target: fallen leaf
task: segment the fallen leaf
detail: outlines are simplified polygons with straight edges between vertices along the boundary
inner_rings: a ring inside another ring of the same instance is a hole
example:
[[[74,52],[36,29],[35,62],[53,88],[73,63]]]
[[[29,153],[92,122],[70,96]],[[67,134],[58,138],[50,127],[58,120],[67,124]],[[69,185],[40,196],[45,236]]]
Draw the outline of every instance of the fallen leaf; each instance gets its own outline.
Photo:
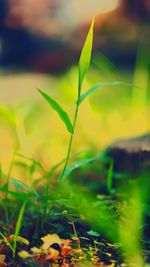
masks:
[[[22,259],[26,259],[30,257],[31,257],[33,256],[26,251],[24,250],[20,251],[18,254]]]
[[[54,260],[54,261],[59,259],[59,251],[53,248],[49,248],[48,253],[47,257],[46,255],[46,260]]]
[[[70,246],[72,243],[72,241],[67,239],[65,240],[63,240],[63,242],[61,246],[61,253],[63,257],[67,257],[72,251],[72,247]]]
[[[9,241],[10,242],[14,241],[14,237],[16,240],[17,241],[23,243],[27,245],[29,245],[29,241],[26,239],[20,236],[15,237],[15,235],[10,235],[9,238],[8,242]]]
[[[42,242],[43,240],[43,245],[41,246],[42,250],[47,250],[52,244],[56,243],[60,245],[60,247],[62,243],[63,243],[61,238],[60,240],[60,237],[56,234],[49,234],[41,238]]]
[[[6,255],[4,254],[0,254],[0,266],[6,266],[5,259],[6,259]]]
[[[34,248],[31,248],[32,253],[35,254],[40,254],[41,252],[42,251],[38,248],[36,247],[32,247]]]

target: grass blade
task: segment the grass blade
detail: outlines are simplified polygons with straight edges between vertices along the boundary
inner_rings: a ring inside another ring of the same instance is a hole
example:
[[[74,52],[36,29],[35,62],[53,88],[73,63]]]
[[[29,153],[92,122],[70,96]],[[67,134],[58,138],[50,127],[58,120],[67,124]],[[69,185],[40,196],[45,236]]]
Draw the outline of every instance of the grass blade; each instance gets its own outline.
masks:
[[[79,98],[81,91],[83,80],[85,75],[88,70],[91,58],[92,47],[93,43],[93,33],[94,23],[94,19],[93,19],[88,33],[86,39],[80,56],[78,70],[79,74],[78,91],[78,98]]]
[[[5,243],[10,249],[14,254],[14,250],[10,243],[7,239],[3,234],[3,233],[0,232],[0,236],[4,239],[3,240]]]
[[[24,193],[24,194],[27,193],[34,195],[39,201],[40,197],[40,196],[36,190],[30,186],[20,180],[13,178],[12,179],[12,183],[18,191]]]
[[[74,170],[86,165],[87,164],[89,164],[97,160],[99,160],[103,158],[103,152],[101,153],[99,153],[92,157],[91,157],[84,159],[79,160],[74,162],[73,163],[68,165],[66,168],[64,174],[63,172],[63,176],[60,177],[61,182],[62,181],[67,177],[68,177],[70,173]]]
[[[13,250],[13,257],[15,257],[16,249],[17,238],[20,232],[22,224],[23,217],[24,215],[25,209],[27,202],[27,198],[23,203],[20,210],[17,221],[15,231],[14,237]]]
[[[98,89],[100,89],[105,86],[113,86],[118,85],[125,84],[125,83],[118,81],[113,81],[109,82],[105,82],[99,83],[95,85],[90,88],[85,92],[81,95],[78,101],[79,106],[83,101],[83,100],[94,92]]]
[[[111,160],[107,175],[107,189],[108,193],[112,194],[111,193],[113,180],[113,174],[114,164],[113,160]]]
[[[42,164],[34,159],[30,157],[23,155],[17,152],[14,154],[17,154],[15,155],[24,159],[26,159],[33,163],[35,165],[41,170],[45,172],[46,172],[46,171]]]
[[[90,158],[88,159],[80,160],[73,163],[67,166],[64,173],[63,172],[63,176],[61,176],[61,181],[62,181],[67,177],[68,177],[69,174],[74,170],[78,168],[94,161],[94,158]]]
[[[38,90],[39,92],[44,98],[48,103],[57,113],[61,119],[64,123],[67,129],[70,133],[73,133],[73,127],[68,115],[56,101],[47,94],[39,89]]]

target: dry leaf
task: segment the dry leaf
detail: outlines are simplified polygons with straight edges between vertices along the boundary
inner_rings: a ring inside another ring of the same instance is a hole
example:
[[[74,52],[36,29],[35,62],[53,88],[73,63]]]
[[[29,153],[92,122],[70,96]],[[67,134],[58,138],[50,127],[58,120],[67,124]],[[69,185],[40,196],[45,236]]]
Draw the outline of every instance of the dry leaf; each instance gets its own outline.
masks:
[[[56,234],[49,234],[41,238],[42,242],[43,240],[43,245],[41,246],[42,250],[47,250],[52,244],[56,243],[60,245],[60,247],[62,243],[63,243],[61,238],[60,240],[60,237]]]
[[[20,236],[16,236],[16,238],[15,235],[10,235],[9,238],[8,242],[9,241],[10,242],[14,241],[15,238],[16,240],[17,241],[18,241],[27,245],[29,245],[29,241],[26,239]]]
[[[63,240],[63,244],[61,246],[61,253],[63,257],[67,257],[72,251],[72,249],[70,245],[72,244],[72,241],[67,239],[68,240]]]
[[[6,256],[5,254],[0,254],[0,267],[2,267],[7,266],[5,262]]]
[[[32,253],[35,254],[40,254],[41,253],[41,249],[37,248],[38,247],[34,247],[32,248],[31,249]]]
[[[54,261],[59,259],[59,251],[53,248],[50,248],[48,251],[48,255],[46,256],[46,260],[54,260]]]
[[[31,254],[30,255],[27,251],[23,250],[18,253],[18,254],[22,259],[26,259],[30,257],[32,257]]]

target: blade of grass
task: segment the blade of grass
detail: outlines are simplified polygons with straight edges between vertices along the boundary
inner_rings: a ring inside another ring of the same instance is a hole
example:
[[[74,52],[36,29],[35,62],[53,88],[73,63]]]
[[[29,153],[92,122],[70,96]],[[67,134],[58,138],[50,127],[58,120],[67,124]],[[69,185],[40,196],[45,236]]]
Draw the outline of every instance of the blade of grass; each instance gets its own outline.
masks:
[[[46,172],[46,171],[42,164],[34,159],[30,157],[23,155],[17,152],[14,154],[17,154],[15,155],[24,159],[26,159],[30,161],[34,164],[40,169],[45,172]]]
[[[14,237],[13,248],[13,258],[15,258],[16,251],[17,241],[17,237],[19,234],[21,229],[23,217],[24,215],[25,209],[27,202],[27,198],[23,203],[20,210],[17,221],[15,231]]]
[[[144,263],[141,251],[142,230],[141,226],[143,222],[143,209],[142,207],[143,205],[141,197],[141,188],[135,184],[132,189],[127,187],[125,192],[129,192],[127,193],[129,194],[126,193],[126,198],[128,202],[126,206],[123,210],[123,214],[124,220],[120,220],[118,224],[120,241],[122,245],[122,251],[123,249],[125,259],[128,264],[129,267],[134,266],[139,267],[144,266]]]
[[[7,206],[4,200],[0,197],[0,204],[2,207],[5,213],[5,221],[8,222],[9,218],[8,219],[9,215],[8,217],[8,211]],[[3,190],[2,191],[3,193]]]
[[[40,197],[40,196],[36,190],[30,186],[20,180],[13,178],[12,177],[12,182],[14,186],[15,186],[17,190],[22,192],[25,193],[25,190],[28,190],[30,195],[31,192],[33,196],[34,195],[39,201]]]
[[[8,173],[7,179],[5,187],[5,196],[6,210],[6,224],[8,224],[8,219],[9,215],[8,217],[9,212],[8,212],[9,198],[8,200],[9,187],[11,175],[11,173],[14,163],[14,161],[15,151],[12,156],[12,157],[9,168]]]
[[[86,97],[87,97],[98,89],[100,89],[106,86],[107,86],[124,85],[122,84],[126,85],[130,85],[119,81],[111,81],[109,82],[105,82],[99,83],[93,86],[87,90],[81,95],[78,101],[79,106],[80,105]]]
[[[93,35],[94,23],[94,19],[93,19],[88,33],[80,56],[78,68],[79,75],[78,88],[78,98],[80,97],[81,89],[82,89],[82,85],[85,75],[87,72],[90,64],[91,58],[92,49],[93,43]]]
[[[47,94],[39,89],[37,89],[39,92],[44,98],[48,103],[57,113],[61,119],[64,123],[67,129],[70,133],[73,133],[73,128],[72,124],[68,115],[56,101]]]
[[[71,172],[76,169],[80,167],[89,163],[93,162],[93,158],[89,159],[86,159],[77,161],[67,166],[65,170],[64,174],[62,178],[62,182],[66,177],[68,177]]]
[[[1,163],[0,164],[0,184],[1,186],[2,175],[3,175]]]
[[[23,193],[17,193],[19,192],[11,191],[9,189],[8,194],[15,197],[16,199],[25,200],[25,199],[28,195],[29,194]]]
[[[111,193],[112,188],[113,174],[113,170],[114,164],[113,160],[111,160],[107,175],[107,189],[108,193],[112,194]]]
[[[4,235],[0,232],[0,236],[4,239],[3,240],[5,243],[10,249],[14,254],[14,249],[10,243]]]

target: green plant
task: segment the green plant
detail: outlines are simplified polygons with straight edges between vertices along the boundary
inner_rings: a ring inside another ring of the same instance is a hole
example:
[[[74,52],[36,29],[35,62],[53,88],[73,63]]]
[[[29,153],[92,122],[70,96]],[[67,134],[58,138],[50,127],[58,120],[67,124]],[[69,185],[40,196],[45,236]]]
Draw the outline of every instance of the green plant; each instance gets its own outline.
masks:
[[[40,90],[39,91],[43,97],[47,100],[50,105],[58,114],[65,124],[68,130],[71,134],[69,143],[68,148],[65,164],[62,172],[60,176],[60,181],[63,179],[68,163],[70,156],[71,149],[74,135],[78,113],[80,102],[80,101],[82,86],[84,78],[85,75],[88,70],[91,58],[91,54],[93,41],[93,37],[94,19],[91,24],[90,29],[87,36],[82,52],[80,57],[78,69],[79,76],[78,83],[78,94],[75,111],[73,122],[72,124],[69,118],[69,117],[66,112],[62,109],[58,103],[49,96]]]
[[[75,109],[73,121],[72,123],[67,113],[54,99],[44,92],[42,90],[38,89],[39,92],[48,103],[57,113],[65,125],[70,134],[70,138],[66,157],[64,167],[59,178],[60,183],[67,176],[66,173],[70,172],[70,167],[69,168],[69,172],[68,169],[67,169],[70,157],[73,140],[78,116],[79,108],[84,99],[90,95],[98,89],[99,89],[106,86],[112,86],[122,84],[124,83],[117,81],[99,83],[86,90],[83,94],[82,90],[84,78],[89,68],[91,57],[93,42],[93,41],[94,19],[93,19],[88,33],[81,53],[78,66],[78,92]],[[76,169],[76,164],[79,164],[74,162],[74,166]],[[71,166],[72,170],[73,166]]]
[[[20,233],[21,228],[24,214],[26,205],[27,204],[27,200],[26,198],[22,205],[20,209],[16,224],[15,233],[14,233],[13,248],[13,258],[15,258],[16,252],[17,239]]]

